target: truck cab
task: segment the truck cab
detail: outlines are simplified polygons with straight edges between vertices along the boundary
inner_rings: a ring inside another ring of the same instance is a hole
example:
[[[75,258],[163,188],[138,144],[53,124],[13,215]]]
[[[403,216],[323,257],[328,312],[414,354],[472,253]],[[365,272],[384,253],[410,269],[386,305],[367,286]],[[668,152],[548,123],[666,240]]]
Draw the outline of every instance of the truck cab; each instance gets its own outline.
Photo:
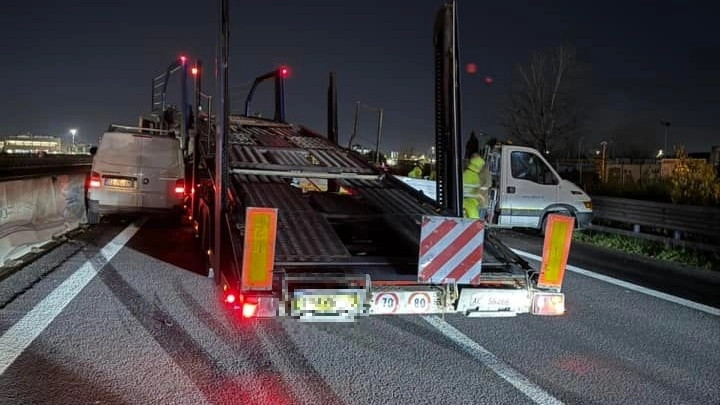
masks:
[[[498,145],[486,149],[484,155],[493,180],[493,185],[490,191],[490,204],[486,220],[489,225],[504,228],[528,228],[544,230],[547,217],[551,212],[575,217],[575,229],[585,229],[590,223],[593,215],[591,197],[572,182],[561,178],[540,152],[530,147],[510,145]],[[403,181],[435,200],[435,180],[413,179],[403,176],[397,176]]]
[[[493,187],[491,191],[491,201],[489,222],[504,227],[510,227],[544,229],[545,219],[549,213],[562,213],[576,218],[576,229],[586,228],[592,220],[592,207],[591,198],[582,189],[571,182],[561,178],[540,152],[533,148],[510,145],[499,145],[486,155],[490,171],[493,177]]]

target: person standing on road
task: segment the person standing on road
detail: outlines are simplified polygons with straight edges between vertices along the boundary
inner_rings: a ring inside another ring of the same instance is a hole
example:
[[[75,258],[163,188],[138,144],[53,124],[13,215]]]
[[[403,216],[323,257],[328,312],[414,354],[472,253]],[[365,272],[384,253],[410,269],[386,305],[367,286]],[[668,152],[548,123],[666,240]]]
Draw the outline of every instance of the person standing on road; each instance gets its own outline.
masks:
[[[472,155],[468,166],[463,173],[463,203],[464,217],[468,218],[485,220],[486,211],[489,205],[489,189],[492,184],[492,178],[488,169],[485,160],[477,153]]]

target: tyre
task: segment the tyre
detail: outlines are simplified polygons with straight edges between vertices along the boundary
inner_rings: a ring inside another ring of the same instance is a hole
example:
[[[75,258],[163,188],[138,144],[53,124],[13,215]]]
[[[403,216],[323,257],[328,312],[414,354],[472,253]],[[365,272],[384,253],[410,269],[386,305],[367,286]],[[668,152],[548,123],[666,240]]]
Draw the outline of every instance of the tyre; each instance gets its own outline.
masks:
[[[98,224],[100,221],[100,215],[97,208],[97,204],[92,202],[88,202],[87,215],[87,223],[91,225]]]

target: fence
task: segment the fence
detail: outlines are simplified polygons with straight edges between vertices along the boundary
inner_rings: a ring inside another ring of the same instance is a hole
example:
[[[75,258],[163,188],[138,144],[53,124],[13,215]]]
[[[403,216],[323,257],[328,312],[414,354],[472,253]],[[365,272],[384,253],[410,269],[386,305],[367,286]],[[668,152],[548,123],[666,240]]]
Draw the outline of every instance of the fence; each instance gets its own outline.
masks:
[[[666,241],[670,240],[678,245],[716,251],[720,248],[720,208],[680,205],[622,198],[593,196],[593,203],[594,218],[632,225],[633,231],[625,231],[597,225],[593,225],[593,228],[603,231],[650,239]],[[641,233],[641,227],[666,230],[674,233],[672,238]],[[710,243],[691,241],[683,238],[691,236],[711,241]]]

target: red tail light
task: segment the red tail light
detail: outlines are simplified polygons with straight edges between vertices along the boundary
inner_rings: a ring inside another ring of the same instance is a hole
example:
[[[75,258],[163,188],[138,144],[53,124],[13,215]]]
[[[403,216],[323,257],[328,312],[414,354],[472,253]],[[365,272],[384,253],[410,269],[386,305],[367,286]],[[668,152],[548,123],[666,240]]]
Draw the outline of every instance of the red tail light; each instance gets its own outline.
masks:
[[[91,172],[90,182],[89,183],[90,187],[101,187],[101,177],[99,173],[92,171],[94,172]]]
[[[183,194],[185,191],[185,184],[184,179],[180,179],[176,181],[174,191],[178,194]]]
[[[230,293],[226,295],[225,300],[226,303],[232,304],[236,301],[236,297],[234,294]]]

